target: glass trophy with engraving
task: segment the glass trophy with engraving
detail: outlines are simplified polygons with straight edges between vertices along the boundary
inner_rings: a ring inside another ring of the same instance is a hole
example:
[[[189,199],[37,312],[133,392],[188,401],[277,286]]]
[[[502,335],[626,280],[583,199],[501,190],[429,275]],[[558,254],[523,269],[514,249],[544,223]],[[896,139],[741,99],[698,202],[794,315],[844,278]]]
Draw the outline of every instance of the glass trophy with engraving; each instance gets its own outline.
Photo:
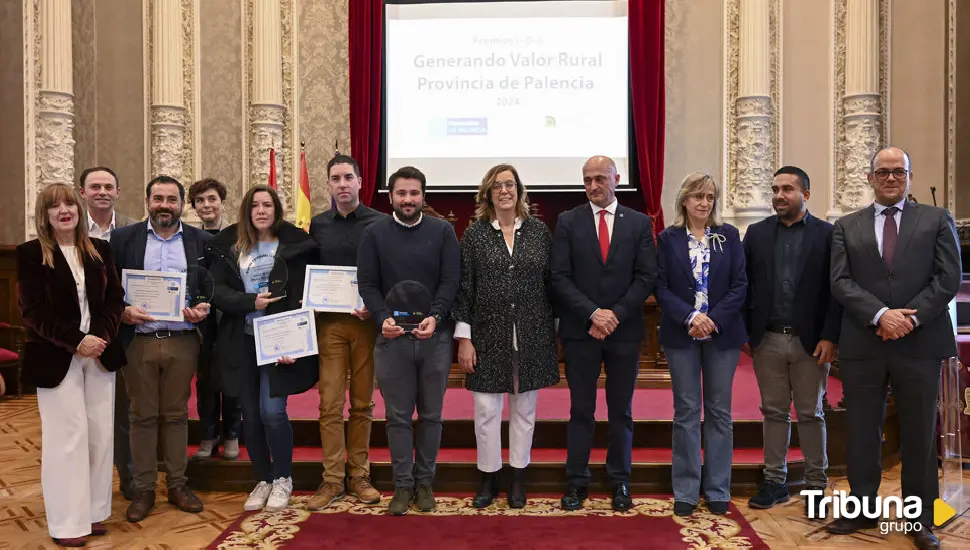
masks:
[[[385,298],[385,307],[397,325],[403,328],[406,334],[411,334],[425,318],[429,316],[433,301],[431,293],[422,283],[411,280],[405,280],[394,285],[388,292]]]
[[[942,478],[940,482],[940,498],[954,509],[959,516],[970,504],[964,484],[963,468],[964,464],[962,438],[966,436],[968,415],[970,415],[970,405],[967,401],[967,395],[970,391],[968,371],[955,356],[942,360],[941,382],[938,405],[940,433],[940,455],[942,466]]]

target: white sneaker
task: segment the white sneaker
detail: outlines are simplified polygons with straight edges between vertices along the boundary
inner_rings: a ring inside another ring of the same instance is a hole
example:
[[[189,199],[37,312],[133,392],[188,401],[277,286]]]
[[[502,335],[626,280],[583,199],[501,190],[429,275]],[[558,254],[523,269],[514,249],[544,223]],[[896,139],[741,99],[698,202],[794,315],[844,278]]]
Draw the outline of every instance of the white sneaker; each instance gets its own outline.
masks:
[[[292,478],[288,477],[286,478],[279,478],[273,481],[271,492],[264,508],[268,512],[278,512],[283,510],[288,506],[293,488]]]
[[[261,481],[250,494],[244,506],[244,511],[254,511],[263,509],[266,504],[272,490],[274,486],[267,482]]]

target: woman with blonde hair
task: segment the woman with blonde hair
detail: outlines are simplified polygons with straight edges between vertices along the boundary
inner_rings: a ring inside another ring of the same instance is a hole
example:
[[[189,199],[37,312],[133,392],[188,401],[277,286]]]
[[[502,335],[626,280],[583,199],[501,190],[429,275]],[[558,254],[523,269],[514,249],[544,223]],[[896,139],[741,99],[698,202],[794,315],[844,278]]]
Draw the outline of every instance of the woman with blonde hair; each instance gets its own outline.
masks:
[[[472,503],[479,509],[488,506],[499,493],[498,474],[502,467],[501,431],[503,402],[508,393],[510,413],[509,439],[511,478],[508,501],[511,508],[523,508],[527,500],[524,482],[525,469],[530,461],[538,390],[559,382],[550,281],[551,233],[544,223],[530,216],[526,190],[513,166],[501,164],[490,169],[483,179],[476,197],[476,221],[466,229],[461,242],[461,280],[459,293],[452,315],[457,324],[454,337],[459,340],[458,362],[466,377],[466,386],[475,396],[475,426],[478,454],[478,468],[482,473],[481,486]]]
[[[675,499],[674,512],[680,516],[690,515],[696,507],[702,490],[709,510],[716,514],[726,514],[729,502],[733,441],[731,400],[734,373],[747,336],[741,313],[746,294],[745,258],[738,229],[721,221],[717,208],[719,195],[715,180],[707,174],[695,172],[683,179],[676,201],[677,213],[673,224],[658,235],[658,276],[655,294],[662,311],[659,340],[668,361],[674,398],[672,481]],[[704,409],[703,475],[701,464],[701,404]]]
[[[37,238],[17,246],[18,300],[27,331],[23,368],[24,383],[35,385],[42,429],[41,481],[49,533],[59,546],[84,547],[89,535],[104,535],[107,531],[102,522],[111,515],[115,371],[126,364],[124,349],[116,338],[124,305],[124,294],[107,241],[89,238],[85,206],[74,187],[54,183],[42,190],[36,200],[34,225]]]

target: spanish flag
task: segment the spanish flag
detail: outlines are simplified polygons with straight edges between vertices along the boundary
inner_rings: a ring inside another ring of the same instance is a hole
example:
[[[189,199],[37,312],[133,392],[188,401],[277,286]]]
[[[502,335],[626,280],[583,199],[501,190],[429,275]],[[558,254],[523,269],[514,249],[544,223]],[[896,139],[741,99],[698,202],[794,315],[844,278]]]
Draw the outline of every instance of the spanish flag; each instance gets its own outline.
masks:
[[[297,199],[296,214],[296,225],[308,233],[311,220],[311,212],[310,189],[305,150],[301,150],[300,175],[300,182]]]
[[[278,190],[277,183],[276,162],[275,157],[275,149],[271,148],[269,154],[269,175],[267,185],[272,188],[275,190]]]

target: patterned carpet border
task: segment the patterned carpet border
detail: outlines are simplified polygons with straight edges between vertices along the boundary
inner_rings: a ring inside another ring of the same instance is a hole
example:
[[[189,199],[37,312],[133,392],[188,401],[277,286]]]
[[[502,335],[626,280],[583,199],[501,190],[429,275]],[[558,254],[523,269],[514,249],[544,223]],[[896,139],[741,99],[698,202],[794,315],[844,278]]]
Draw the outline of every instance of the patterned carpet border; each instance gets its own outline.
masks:
[[[436,495],[437,507],[433,513],[421,513],[413,507],[405,517],[442,518],[459,516],[537,518],[649,518],[651,523],[644,523],[641,536],[632,545],[637,548],[738,549],[769,549],[768,545],[761,539],[732,503],[726,516],[712,515],[702,504],[691,517],[678,517],[673,514],[673,499],[668,497],[633,498],[634,507],[625,513],[612,511],[609,498],[590,498],[583,509],[576,511],[565,511],[560,508],[559,498],[532,497],[525,509],[509,509],[505,499],[499,497],[489,508],[477,509],[472,506],[472,497],[463,497]],[[314,547],[326,548],[326,538],[321,539],[319,529],[307,529],[307,523],[316,516],[320,519],[341,514],[372,517],[389,516],[387,507],[391,496],[384,496],[380,504],[366,505],[349,496],[334,503],[324,511],[311,512],[305,508],[310,495],[294,495],[288,509],[278,513],[257,512],[244,514],[226,529],[208,548],[212,550],[224,550],[249,548],[270,549],[286,549],[301,535],[301,530],[315,538]],[[654,524],[659,532],[676,528],[681,541],[675,546],[670,546],[669,535],[663,535],[664,541],[652,541],[652,521],[671,521],[675,526]],[[387,517],[388,529],[393,528],[393,522],[400,518]]]

